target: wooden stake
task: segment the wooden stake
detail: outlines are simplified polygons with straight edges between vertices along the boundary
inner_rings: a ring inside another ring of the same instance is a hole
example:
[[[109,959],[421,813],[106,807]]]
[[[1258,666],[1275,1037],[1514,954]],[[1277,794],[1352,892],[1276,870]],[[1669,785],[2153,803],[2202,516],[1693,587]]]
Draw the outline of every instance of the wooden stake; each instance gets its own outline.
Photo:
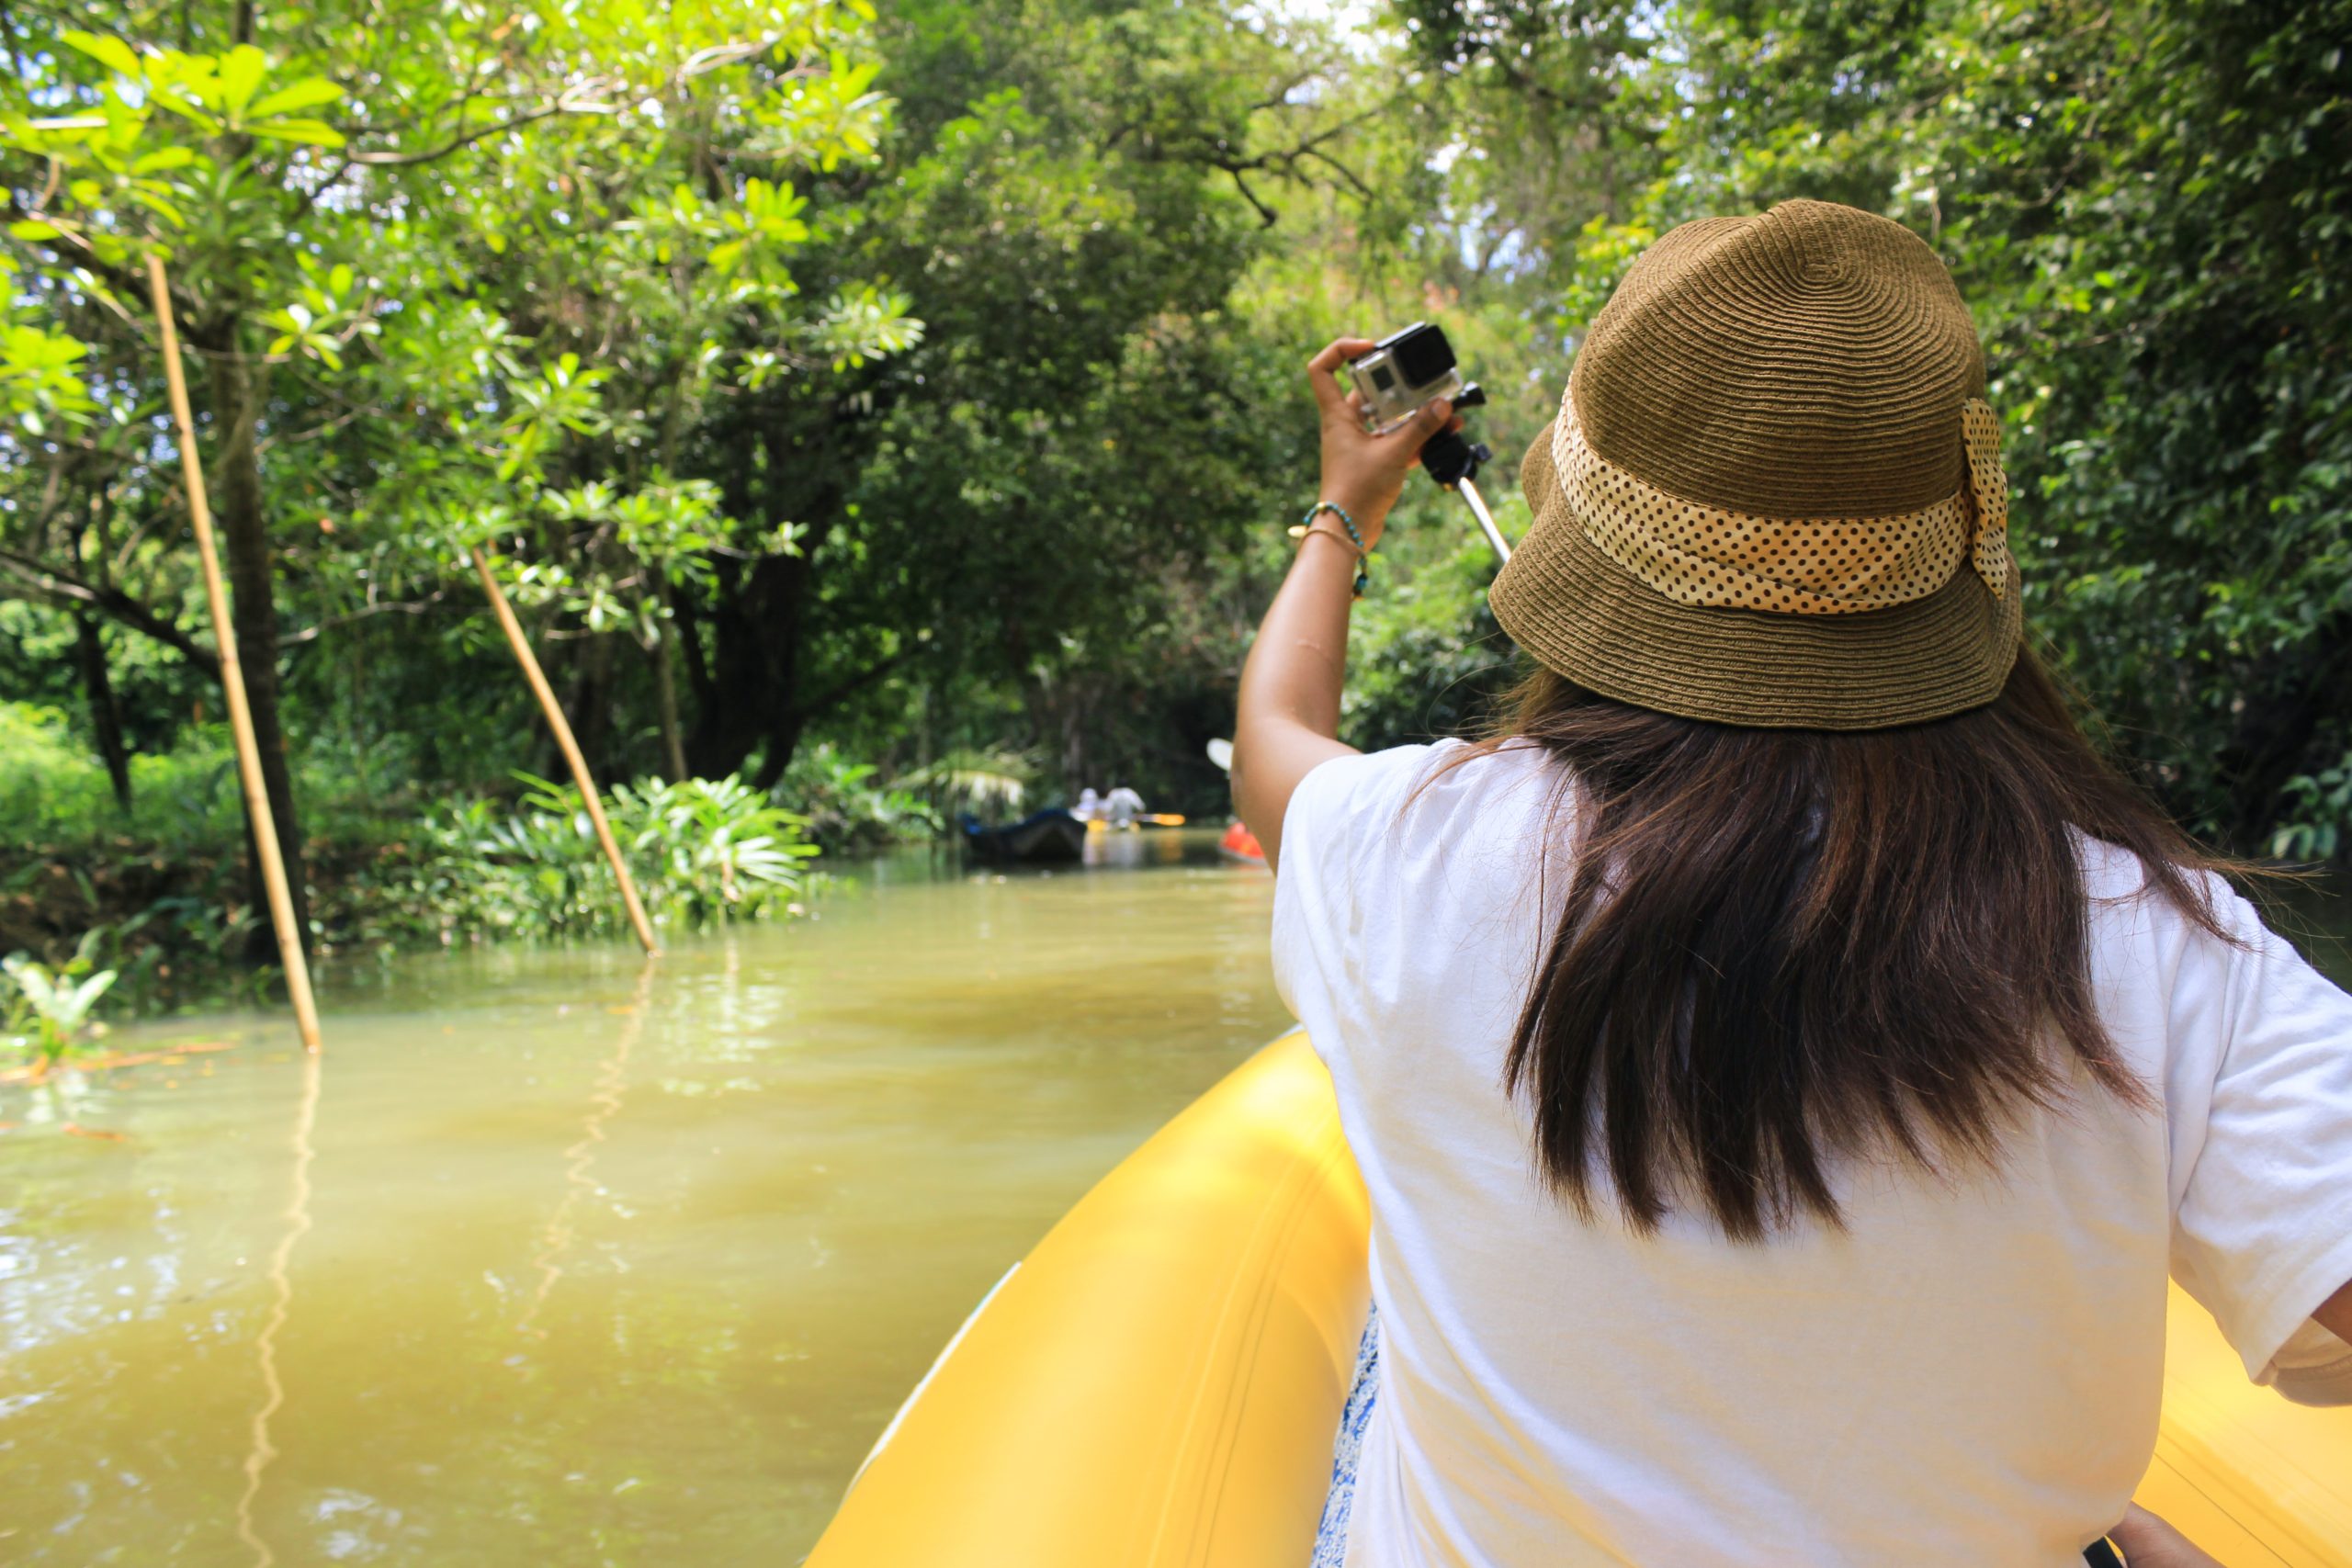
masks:
[[[160,330],[164,371],[182,461],[190,513],[200,558],[224,690],[238,755],[240,773],[275,931],[303,1047],[313,1054],[322,1048],[320,1023],[300,933],[297,928],[283,858],[265,782],[226,592],[219,562],[164,265],[153,253],[146,258],[151,294]]]
[[[485,552],[477,545],[470,553],[481,580],[511,647],[546,716],[569,765],[606,858],[614,871],[630,919],[642,946],[649,954],[659,953],[654,934],[609,825],[594,784],[575,737],[507,599],[495,578]]]

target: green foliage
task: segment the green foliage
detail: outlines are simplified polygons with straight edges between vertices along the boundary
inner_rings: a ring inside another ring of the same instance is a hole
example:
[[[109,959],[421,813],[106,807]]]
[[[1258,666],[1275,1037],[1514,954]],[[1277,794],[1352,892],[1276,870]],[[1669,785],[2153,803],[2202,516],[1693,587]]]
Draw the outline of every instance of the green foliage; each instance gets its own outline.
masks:
[[[927,801],[943,821],[967,811],[990,817],[1019,816],[1034,791],[1038,773],[1035,759],[1022,752],[1003,750],[956,749],[892,781],[892,789],[913,792]]]
[[[105,784],[94,761],[67,731],[62,713],[54,708],[8,701],[0,705],[0,818],[28,830],[30,836],[46,836],[47,822],[58,818],[94,818],[97,814],[77,786],[95,780],[102,790]]]
[[[117,809],[106,774],[59,708],[41,705],[0,702],[0,818],[17,845],[66,844],[91,846],[119,838],[173,847],[211,842],[242,830],[233,751],[224,725],[186,732],[180,746],[168,755],[141,755],[133,759],[134,810],[127,818]]]
[[[270,976],[240,968],[262,916],[233,861],[243,813],[226,735],[208,728],[178,752],[134,758],[140,791],[130,817],[117,811],[101,770],[79,750],[61,714],[25,705],[0,705],[0,811],[12,825],[13,847],[0,856],[0,941],[76,976],[94,964],[119,975],[107,1005],[133,1015],[267,992]],[[426,795],[329,748],[299,767],[319,833],[311,844],[314,947],[329,960],[410,944],[626,934],[625,915],[574,790],[526,775],[519,800]],[[810,747],[794,777],[809,810],[789,809],[738,781],[645,782],[607,791],[607,811],[653,919],[682,931],[791,911],[819,831],[836,848],[869,848],[936,830],[937,816],[920,799],[876,784],[876,770]]]
[[[2249,850],[2269,842],[2275,823],[2352,826],[2344,797],[2314,783],[2352,744],[2352,297],[2338,258],[2352,230],[2352,6],[2344,0],[2156,0],[1831,5],[1823,0],[1656,8],[1539,0],[1492,6],[1405,0],[1419,55],[1454,81],[1487,124],[1587,128],[1566,144],[1586,166],[1584,219],[1530,237],[1531,303],[1573,341],[1640,246],[1679,220],[1805,196],[1853,202],[1911,224],[1951,265],[1984,333],[2014,491],[2013,541],[2026,568],[2030,612],[2178,815],[2200,830]]]
[[[82,423],[96,408],[80,371],[88,351],[86,345],[54,329],[13,321],[13,266],[0,265],[0,287],[10,299],[0,301],[0,416],[28,437],[39,438],[52,428]]]
[[[0,823],[7,824],[0,867],[7,864],[9,852],[190,855],[233,846],[245,831],[246,818],[229,727],[218,721],[185,727],[170,751],[136,753],[130,759],[133,808],[126,815],[116,806],[106,773],[66,714],[51,705],[0,702]],[[355,843],[372,841],[390,830],[414,798],[391,758],[344,750],[333,735],[322,737],[298,760],[296,774],[322,837]]]
[[[512,810],[483,800],[445,809],[425,824],[413,847],[371,874],[382,931],[433,935],[445,942],[484,937],[560,939],[626,934],[628,929],[619,893],[576,787],[521,774],[527,791]],[[819,850],[805,840],[807,818],[775,807],[760,792],[731,778],[619,785],[607,792],[606,812],[650,918],[660,927],[684,931],[799,911],[794,900],[807,880],[801,863]]]
[[[836,265],[804,282],[801,263],[848,216],[828,203],[876,153],[890,117],[867,35],[871,7],[811,0],[731,0],[685,12],[620,0],[385,18],[368,7],[300,11],[110,0],[56,31],[52,13],[0,13],[18,76],[0,88],[0,180],[11,220],[0,256],[0,417],[15,421],[0,478],[0,572],[31,600],[106,615],[209,667],[176,520],[175,480],[140,263],[167,255],[184,336],[197,354],[196,411],[223,430],[249,421],[267,455],[243,472],[232,453],[213,487],[242,592],[286,584],[289,647],[383,614],[420,615],[469,584],[469,547],[490,545],[543,576],[547,629],[626,637],[666,688],[677,679],[673,596],[709,579],[712,558],[753,562],[796,550],[793,518],[737,516],[686,459],[700,418],[752,384],[798,394],[913,346],[922,329],[887,272]],[[440,626],[401,661],[429,681],[471,650],[466,628]]]
[[[772,795],[806,819],[808,835],[829,852],[876,848],[928,837],[940,831],[942,818],[928,802],[903,786],[880,784],[877,764],[851,761],[830,741],[800,748]]]
[[[14,989],[0,1009],[0,1043],[32,1055],[42,1070],[102,1031],[91,1016],[97,1003],[117,982],[117,971],[95,968],[88,952],[93,943],[86,938],[73,958],[55,971],[20,953],[0,961],[0,973]]]
[[[2352,823],[2352,753],[2313,775],[2299,775],[2287,781],[2288,818],[2273,834],[2267,849],[2272,855],[2288,861],[2324,862],[2338,858],[2346,842],[2346,823]]]
[[[119,976],[108,996],[109,1008],[126,1016],[146,1016],[238,1001],[259,1006],[275,1001],[279,976],[274,965],[249,965],[243,957],[257,940],[267,941],[265,912],[220,896],[202,897],[181,891],[153,896],[123,918],[93,923],[75,945],[69,964],[87,963]],[[98,898],[89,898],[87,908],[104,908]]]
[[[633,866],[648,863],[652,874],[645,878],[649,912],[667,923],[693,929],[741,918],[758,918],[802,886],[806,876],[797,863],[820,852],[804,840],[808,818],[774,806],[763,794],[731,777],[720,780],[648,781],[613,790],[614,829]],[[559,810],[578,800],[577,791],[537,780],[525,802],[526,810]],[[574,818],[575,826],[585,825],[584,810]]]
[[[1342,733],[1351,742],[1367,750],[1470,732],[1480,727],[1514,670],[1511,647],[1487,609],[1485,592],[1497,567],[1490,548],[1465,519],[1440,511],[1412,535],[1393,530],[1377,553],[1374,588],[1357,608],[1350,629],[1350,680],[1342,700]],[[1513,535],[1525,525],[1521,508],[1509,507],[1497,517],[1499,525]]]

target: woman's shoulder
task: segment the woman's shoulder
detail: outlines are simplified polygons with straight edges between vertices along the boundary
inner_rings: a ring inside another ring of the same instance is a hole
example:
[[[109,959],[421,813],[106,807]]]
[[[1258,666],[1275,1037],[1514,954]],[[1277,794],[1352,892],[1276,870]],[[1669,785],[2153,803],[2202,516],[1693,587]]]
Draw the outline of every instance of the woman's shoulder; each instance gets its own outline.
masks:
[[[1479,744],[1451,738],[1430,744],[1411,744],[1332,758],[1309,772],[1299,793],[1312,795],[1315,808],[1356,814],[1385,804],[1392,812],[1442,815],[1467,807],[1494,807],[1513,795],[1545,794],[1547,784],[1556,777],[1555,767],[1538,745],[1515,739]]]
[[[1296,843],[1353,866],[1359,875],[1369,861],[1402,873],[1430,863],[1462,864],[1491,850],[1510,860],[1522,859],[1528,835],[1557,800],[1558,771],[1538,746],[1512,741],[1479,745],[1451,739],[1428,745],[1409,745],[1330,759],[1308,773],[1293,800],[1284,830],[1285,860]]]
[[[2078,831],[2075,838],[2084,892],[2089,903],[2095,928],[2120,929],[2169,937],[2190,933],[2227,943],[2243,943],[2261,934],[2265,928],[2258,910],[2219,872],[2192,865],[2180,865],[2167,886],[2132,850]]]

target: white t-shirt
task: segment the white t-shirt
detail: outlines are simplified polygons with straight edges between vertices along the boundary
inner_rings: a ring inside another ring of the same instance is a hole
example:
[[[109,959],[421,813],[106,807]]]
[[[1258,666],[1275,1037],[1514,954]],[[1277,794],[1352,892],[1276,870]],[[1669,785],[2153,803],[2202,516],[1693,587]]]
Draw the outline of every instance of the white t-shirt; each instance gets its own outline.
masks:
[[[1758,1247],[1727,1243],[1702,1216],[1672,1216],[1655,1236],[1574,1216],[1536,1179],[1525,1107],[1499,1088],[1510,1032],[1558,904],[1543,900],[1529,870],[1556,773],[1532,747],[1472,761],[1407,800],[1451,744],[1337,759],[1313,770],[1291,802],[1282,835],[1272,939],[1277,982],[1328,1066],[1373,1205],[1372,1287],[1384,1334],[1375,1408],[1362,1454],[1347,1561],[1351,1568],[1531,1568],[1606,1562],[1649,1568],[1931,1563],[1989,1568],[2079,1568],[2081,1549],[2117,1519],[2152,1454],[2159,1406],[2167,1271],[2211,1310],[2255,1376],[2312,1403],[2352,1402],[2352,1350],[2308,1318],[2352,1273],[2352,1004],[2224,890],[2225,919],[2249,948],[2215,942],[2140,887],[2137,863],[2102,845],[2088,848],[2096,997],[2118,1048],[2163,1100],[2163,1115],[2132,1111],[2106,1096],[2027,1124],[1999,1171],[1943,1184],[1877,1161],[1836,1173],[1848,1230],[1804,1225]]]

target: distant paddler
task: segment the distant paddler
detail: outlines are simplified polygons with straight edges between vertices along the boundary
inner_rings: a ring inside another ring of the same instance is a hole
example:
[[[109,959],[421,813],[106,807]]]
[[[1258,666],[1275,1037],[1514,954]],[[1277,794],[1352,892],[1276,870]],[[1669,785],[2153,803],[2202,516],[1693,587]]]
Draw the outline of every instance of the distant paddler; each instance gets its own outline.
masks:
[[[1087,826],[1088,831],[1130,830],[1142,827],[1176,828],[1184,826],[1187,818],[1180,813],[1154,813],[1144,810],[1140,795],[1126,786],[1115,786],[1106,797],[1091,786],[1082,789],[1079,799],[1069,809],[1069,814]]]
[[[1144,801],[1137,792],[1128,786],[1122,784],[1114,787],[1102,800],[1102,816],[1114,830],[1130,830],[1136,827],[1138,818],[1144,814]]]

